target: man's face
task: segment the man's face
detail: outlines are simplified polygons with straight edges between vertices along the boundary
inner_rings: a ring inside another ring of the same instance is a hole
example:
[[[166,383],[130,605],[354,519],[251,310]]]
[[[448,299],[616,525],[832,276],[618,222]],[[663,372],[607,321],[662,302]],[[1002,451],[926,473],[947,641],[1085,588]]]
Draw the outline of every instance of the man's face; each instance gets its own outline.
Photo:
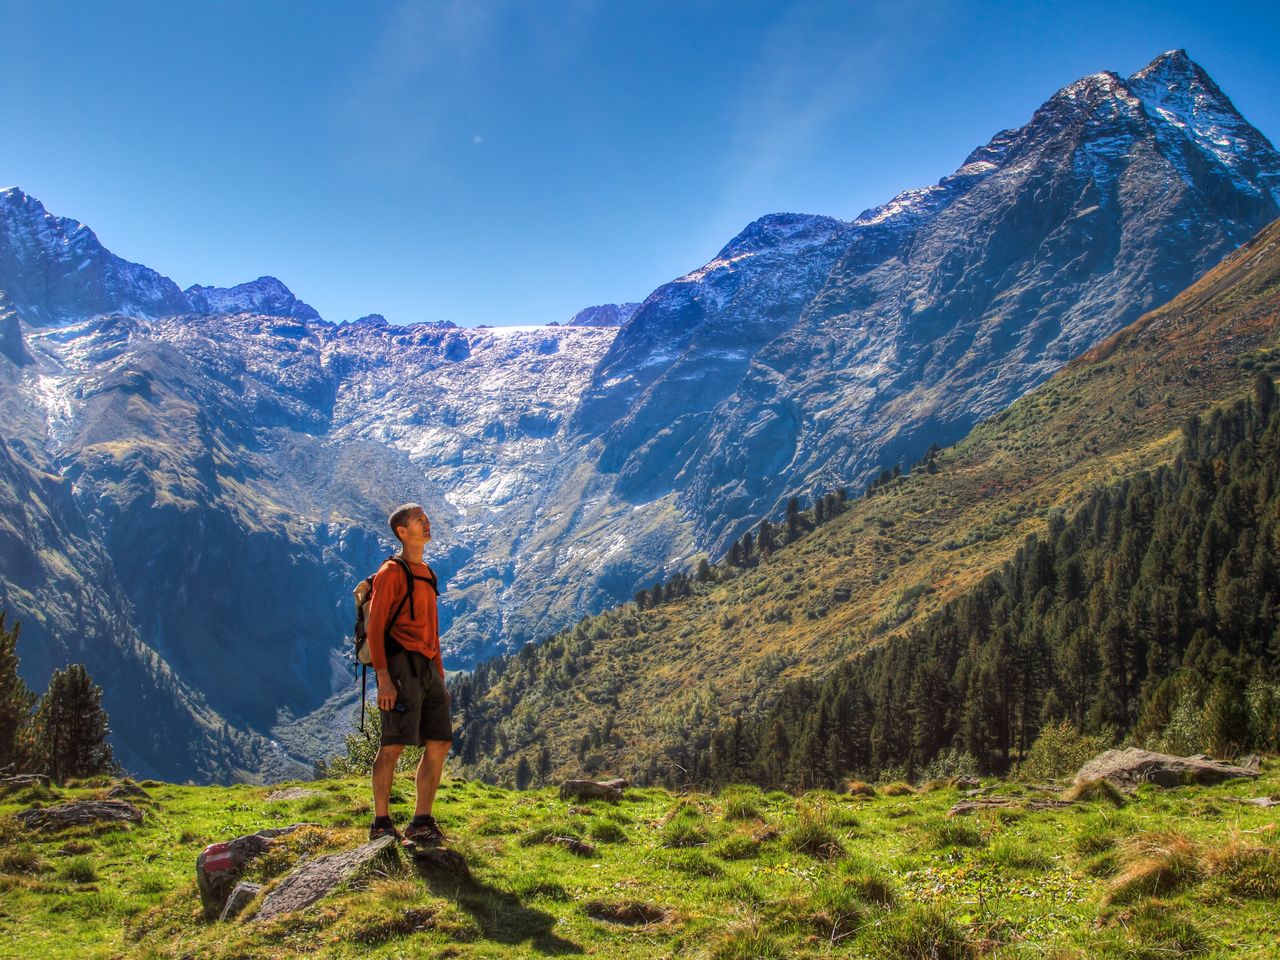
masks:
[[[427,543],[431,538],[431,527],[429,519],[423,510],[419,509],[411,512],[405,519],[404,525],[399,527],[402,541],[406,543],[413,542]]]

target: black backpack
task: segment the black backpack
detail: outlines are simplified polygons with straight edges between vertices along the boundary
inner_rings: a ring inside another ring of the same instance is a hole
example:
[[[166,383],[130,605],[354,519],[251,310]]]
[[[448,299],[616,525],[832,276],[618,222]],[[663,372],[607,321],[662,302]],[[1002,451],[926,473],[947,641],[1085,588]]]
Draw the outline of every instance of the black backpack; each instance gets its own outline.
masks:
[[[364,718],[367,683],[367,669],[372,663],[367,637],[368,612],[375,573],[360,581],[353,591],[356,608],[356,617],[353,629],[354,658],[361,672],[361,717],[360,730],[364,733]],[[410,620],[415,619],[414,604],[414,580],[429,582],[438,597],[438,578],[428,565],[429,577],[419,577],[414,575],[407,562],[398,554],[388,558],[403,570],[406,580],[406,592],[388,618],[384,630],[384,648],[388,656],[401,651],[403,647],[390,636],[390,629],[408,603]]]

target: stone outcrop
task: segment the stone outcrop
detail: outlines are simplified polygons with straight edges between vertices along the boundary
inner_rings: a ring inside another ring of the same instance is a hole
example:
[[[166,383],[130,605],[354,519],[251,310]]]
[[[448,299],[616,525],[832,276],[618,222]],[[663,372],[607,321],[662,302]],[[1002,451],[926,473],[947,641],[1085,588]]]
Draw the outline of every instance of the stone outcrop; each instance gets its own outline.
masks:
[[[210,844],[197,856],[196,869],[197,881],[203,907],[203,916],[208,921],[221,916],[232,892],[238,884],[245,869],[251,862],[267,852],[274,841],[310,824],[299,823],[282,828],[265,829],[254,834],[239,837],[229,841]]]
[[[28,830],[54,831],[76,826],[84,826],[101,823],[112,823],[141,825],[144,813],[133,804],[119,800],[79,800],[44,808],[32,809],[18,813],[17,818]]]
[[[253,920],[260,921],[303,909],[318,901],[340,883],[360,876],[383,858],[394,858],[398,855],[394,836],[382,836],[353,850],[321,857],[305,862],[277,885],[267,896]]]
[[[1122,790],[1133,791],[1143,784],[1148,783],[1167,788],[1195,784],[1212,784],[1239,777],[1254,779],[1260,775],[1257,770],[1220,762],[1204,756],[1180,757],[1131,748],[1120,750],[1109,750],[1085,764],[1077,773],[1075,779],[1076,783],[1102,778]]]

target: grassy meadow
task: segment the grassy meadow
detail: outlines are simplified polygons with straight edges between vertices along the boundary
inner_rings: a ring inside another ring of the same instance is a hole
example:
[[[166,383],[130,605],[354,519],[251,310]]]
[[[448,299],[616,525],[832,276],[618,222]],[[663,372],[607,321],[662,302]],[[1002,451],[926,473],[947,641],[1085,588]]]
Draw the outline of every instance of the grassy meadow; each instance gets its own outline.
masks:
[[[752,786],[681,795],[657,788],[627,789],[622,802],[563,802],[552,787],[518,792],[447,777],[437,804],[438,818],[472,871],[472,880],[420,871],[407,855],[297,914],[260,923],[203,923],[193,866],[204,844],[304,820],[318,825],[292,834],[253,864],[245,878],[271,883],[304,857],[356,846],[364,839],[370,812],[367,784],[360,780],[327,780],[305,785],[317,795],[268,803],[273,788],[180,786],[146,781],[141,827],[79,828],[51,834],[27,834],[11,814],[38,804],[106,795],[107,780],[60,789],[30,788],[0,798],[0,958],[262,958],[282,956],[482,958],[587,955],[614,958],[902,957],[907,958],[1273,958],[1280,955],[1280,810],[1243,804],[1241,798],[1280,794],[1280,760],[1270,759],[1260,781],[1161,791],[1150,787],[1127,799],[1107,790],[1089,791],[1067,807],[1030,810],[1031,802],[1063,795],[1045,786],[985,781],[985,796],[1016,797],[1019,805],[948,818],[962,791],[949,783],[854,785],[850,793],[767,794]],[[411,784],[400,781],[394,808],[400,822],[408,818]],[[595,846],[589,856],[546,841],[569,836]]]

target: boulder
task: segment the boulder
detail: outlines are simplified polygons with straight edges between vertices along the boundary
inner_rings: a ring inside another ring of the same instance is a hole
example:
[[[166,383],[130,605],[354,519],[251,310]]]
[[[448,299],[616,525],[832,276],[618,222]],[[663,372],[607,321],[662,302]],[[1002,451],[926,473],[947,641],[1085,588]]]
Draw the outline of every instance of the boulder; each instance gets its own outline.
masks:
[[[49,787],[50,783],[48,775],[37,773],[27,773],[8,776],[0,779],[0,787],[7,788],[17,788],[33,786]]]
[[[952,806],[945,815],[949,817],[965,815],[990,809],[1011,808],[1039,811],[1063,808],[1071,805],[1069,801],[1044,798],[1035,798],[1027,799],[1011,797],[989,797],[991,798],[962,801]]]
[[[26,810],[17,814],[17,818],[28,830],[54,831],[76,826],[84,826],[100,823],[129,823],[140,826],[143,819],[143,812],[133,804],[119,800],[78,800],[49,807]]]
[[[273,841],[306,826],[316,826],[312,824],[298,823],[282,828],[265,829],[254,834],[206,846],[197,857],[196,868],[197,879],[205,920],[214,920],[222,915],[229,897],[249,863],[266,852]]]
[[[1130,791],[1145,783],[1151,783],[1161,787],[1174,787],[1192,784],[1211,784],[1239,777],[1254,779],[1260,775],[1257,770],[1224,763],[1204,757],[1180,757],[1146,751],[1134,747],[1121,750],[1109,750],[1085,764],[1076,775],[1075,782],[1103,778],[1118,788]]]
[[[305,862],[286,877],[268,894],[258,912],[252,919],[256,922],[303,909],[315,903],[342,882],[355,878],[367,871],[381,859],[397,857],[397,843],[394,836],[386,835],[371,841],[353,850],[321,857]]]
[[[616,802],[621,799],[623,786],[627,781],[617,781],[599,782],[584,780],[570,780],[563,783],[560,789],[560,800],[567,800],[575,798],[588,799],[602,799],[611,802]]]
[[[141,787],[133,783],[126,782],[122,782],[111,788],[107,795],[108,799],[120,799],[128,797],[134,797],[144,799],[150,799],[150,795]]]
[[[263,885],[249,882],[240,882],[232,890],[227,898],[226,903],[218,919],[222,921],[228,921],[238,916],[260,892]]]

